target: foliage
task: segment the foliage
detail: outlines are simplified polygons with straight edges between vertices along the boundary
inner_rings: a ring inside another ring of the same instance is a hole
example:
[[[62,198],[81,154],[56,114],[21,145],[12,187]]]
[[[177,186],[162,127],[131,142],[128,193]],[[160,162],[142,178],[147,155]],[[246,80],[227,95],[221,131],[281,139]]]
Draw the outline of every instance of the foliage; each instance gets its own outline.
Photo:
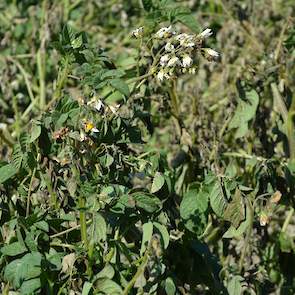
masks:
[[[295,181],[294,86],[294,19],[295,7],[293,1],[237,1],[175,1],[171,0],[63,1],[1,1],[0,6],[0,64],[1,70],[0,93],[0,197],[0,294],[294,294],[294,187]]]

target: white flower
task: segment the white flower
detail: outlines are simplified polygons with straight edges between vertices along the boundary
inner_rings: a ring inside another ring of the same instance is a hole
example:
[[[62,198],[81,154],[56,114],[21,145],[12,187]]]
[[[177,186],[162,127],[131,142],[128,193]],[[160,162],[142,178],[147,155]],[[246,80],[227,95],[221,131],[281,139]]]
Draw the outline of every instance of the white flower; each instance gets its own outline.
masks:
[[[190,73],[188,74],[195,74],[196,70],[196,68],[189,68],[188,72]]]
[[[160,64],[163,66],[166,65],[169,60],[169,56],[170,55],[166,54],[162,56],[161,56],[160,60]]]
[[[169,42],[165,45],[165,51],[170,52],[172,52],[174,49],[174,45]]]
[[[168,26],[170,27],[164,27],[157,31],[155,35],[157,39],[158,38],[160,39],[164,38],[168,38],[172,36],[176,32],[172,31],[172,26]]]
[[[103,103],[100,99],[95,103],[94,108],[98,111],[102,110],[104,108],[104,104]]]
[[[175,38],[175,40],[179,41],[180,45],[184,47],[194,47],[195,45],[196,44],[192,41],[194,41],[194,37],[195,36],[191,35],[185,33],[184,33],[177,35]]]
[[[178,65],[179,59],[179,58],[175,56],[173,57],[172,57],[169,61],[167,65],[168,67],[172,67],[176,65],[177,63]]]
[[[136,37],[134,38],[139,38],[143,36],[143,27],[140,27],[132,31],[132,36]]]
[[[189,67],[191,66],[193,62],[192,58],[188,55],[187,54],[185,55],[184,56],[182,60],[182,63],[183,67]]]
[[[213,33],[211,29],[209,28],[206,29],[198,35],[201,37],[204,38],[210,37]]]
[[[3,130],[7,128],[7,124],[3,123],[0,123],[0,130]]]
[[[109,108],[113,114],[117,114],[118,109],[120,108],[120,104],[118,104],[114,106],[110,105],[109,104]]]
[[[215,58],[219,57],[219,53],[216,51],[210,48],[206,48],[204,49],[207,54],[212,57]]]
[[[161,82],[165,79],[163,78],[167,79],[171,78],[170,77],[167,72],[163,69],[160,69],[160,70],[157,75],[157,79]]]

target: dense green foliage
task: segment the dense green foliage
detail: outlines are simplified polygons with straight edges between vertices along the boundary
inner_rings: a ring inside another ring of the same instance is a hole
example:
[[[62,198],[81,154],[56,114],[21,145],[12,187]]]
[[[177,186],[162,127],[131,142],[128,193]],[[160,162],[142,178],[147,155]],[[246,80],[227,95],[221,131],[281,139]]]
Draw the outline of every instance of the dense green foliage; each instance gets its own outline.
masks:
[[[294,200],[295,192],[295,26],[295,5],[293,0],[222,1],[125,0],[69,0],[15,1],[1,0],[0,5],[0,285],[0,294],[168,294],[295,294]]]

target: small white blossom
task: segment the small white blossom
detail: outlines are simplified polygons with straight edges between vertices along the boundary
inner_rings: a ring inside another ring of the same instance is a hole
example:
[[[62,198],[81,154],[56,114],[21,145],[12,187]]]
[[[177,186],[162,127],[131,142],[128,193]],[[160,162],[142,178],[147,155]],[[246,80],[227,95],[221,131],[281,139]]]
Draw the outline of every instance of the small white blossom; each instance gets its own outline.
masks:
[[[100,99],[95,103],[94,108],[98,111],[102,110],[104,108],[104,104],[103,103]]]
[[[169,38],[170,37],[176,32],[172,31],[172,26],[168,26],[170,27],[164,27],[157,31],[155,35],[157,39],[158,38],[161,39],[165,38]]]
[[[91,129],[91,132],[95,133],[99,133],[99,130],[95,127]]]
[[[195,46],[194,40],[194,36],[193,35],[185,34],[187,33],[183,33],[178,35],[175,37],[175,40],[179,41],[179,42],[182,47],[189,47],[191,48]]]
[[[169,56],[170,55],[166,54],[162,56],[161,55],[160,62],[161,66],[162,66],[166,65],[169,60]]]
[[[179,62],[179,58],[175,56],[173,57],[169,60],[169,61],[167,65],[168,67],[172,67],[178,64]]]
[[[190,73],[188,74],[195,74],[196,72],[196,68],[189,68],[188,72]]]
[[[139,38],[143,36],[143,27],[140,27],[132,31],[132,36],[136,37],[134,38]]]
[[[114,106],[110,105],[109,104],[109,108],[113,114],[117,114],[118,109],[120,108],[120,104],[118,104]]]
[[[201,37],[204,38],[210,37],[213,33],[211,29],[209,28],[206,29],[198,35]]]
[[[3,130],[7,128],[7,124],[3,123],[0,123],[0,130]]]
[[[170,52],[174,51],[174,45],[169,42],[165,45],[165,51]]]
[[[163,78],[167,79],[171,78],[170,77],[167,72],[163,69],[160,69],[160,70],[157,75],[157,79],[161,82],[165,79]]]
[[[185,55],[184,56],[182,60],[182,66],[185,67],[189,67],[191,66],[193,62],[192,58],[188,55],[187,54]]]
[[[205,52],[210,56],[214,58],[215,58],[219,57],[219,53],[216,51],[210,48],[205,48]]]

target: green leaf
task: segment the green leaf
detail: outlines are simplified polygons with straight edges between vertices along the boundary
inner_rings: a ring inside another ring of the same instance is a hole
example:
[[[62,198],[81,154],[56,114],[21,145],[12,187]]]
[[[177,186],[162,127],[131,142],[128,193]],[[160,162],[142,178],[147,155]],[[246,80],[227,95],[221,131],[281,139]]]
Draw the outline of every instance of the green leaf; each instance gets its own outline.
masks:
[[[15,175],[17,174],[18,170],[13,164],[8,164],[6,165],[1,167],[0,170],[0,184],[4,183],[6,181],[11,178]]]
[[[119,79],[114,79],[110,81],[111,86],[113,87],[121,93],[127,97],[130,95],[130,91],[128,86],[123,80]]]
[[[35,279],[30,279],[23,282],[20,289],[20,294],[23,295],[27,295],[36,294],[35,292],[39,289],[41,288],[41,282],[40,278],[33,278]]]
[[[27,249],[22,243],[18,242],[15,242],[8,245],[3,246],[0,250],[3,255],[10,256],[15,256],[26,252],[27,250]]]
[[[100,213],[95,213],[93,217],[93,222],[90,228],[90,232],[91,232],[94,243],[98,243],[101,241],[105,241],[107,236],[107,226],[105,220]]]
[[[133,198],[136,204],[136,207],[140,208],[150,213],[152,213],[162,208],[162,204],[160,200],[156,197],[151,194],[149,194],[141,192],[142,193],[135,193],[137,194],[133,195]]]
[[[194,32],[197,33],[200,31],[200,26],[195,17],[190,13],[184,13],[176,16],[176,20],[180,22],[186,26]]]
[[[152,237],[153,231],[153,224],[152,222],[148,222],[144,224],[143,225],[142,227],[143,233],[141,245],[140,254],[142,256],[147,248]]]
[[[175,295],[176,291],[176,287],[172,278],[170,277],[168,277],[165,281],[165,291],[167,295]]]
[[[167,248],[169,244],[170,237],[168,231],[165,226],[157,222],[153,222],[154,226],[159,232],[161,236],[164,249],[168,249]]]
[[[158,191],[162,188],[165,183],[165,179],[163,175],[159,172],[157,172],[154,177],[153,180],[151,189],[151,193],[154,193]]]
[[[88,295],[92,287],[92,283],[88,282],[85,282],[83,286],[82,293],[82,295]]]
[[[243,200],[242,199],[240,190],[237,189],[234,195],[233,199],[227,206],[224,212],[223,217],[225,220],[231,222],[234,227],[237,228],[242,220],[244,220],[245,216]]]
[[[41,126],[36,124],[37,123],[33,124],[31,131],[31,134],[29,142],[31,143],[35,141],[37,139],[38,139],[41,134]]]
[[[232,225],[231,225],[229,229],[224,233],[223,238],[236,238],[242,236],[242,235],[247,229],[250,225],[252,216],[251,217],[251,212],[247,206],[246,207],[246,217],[245,221],[243,221],[237,229]]]
[[[227,288],[229,295],[233,295],[242,294],[242,287],[241,283],[243,280],[244,279],[240,276],[233,276],[228,283]]]
[[[114,295],[118,295],[122,294],[122,290],[120,286],[118,284],[111,280],[106,278],[107,279],[101,279],[96,282],[96,291],[98,292],[102,292],[107,295],[111,295],[110,294]]]
[[[227,200],[225,199],[221,184],[220,184],[218,180],[216,180],[210,192],[210,197],[209,195],[210,203],[211,207],[215,214],[219,217],[223,217],[225,209],[227,205]]]
[[[5,267],[4,273],[4,277],[7,281],[11,282],[15,289],[20,287],[22,282],[29,279],[35,278],[39,276],[41,272],[41,263],[42,257],[40,253],[38,252],[35,252],[27,254],[20,259],[14,260]]]
[[[255,117],[256,112],[259,102],[259,97],[256,91],[252,90],[244,93],[245,97],[244,99],[240,98],[238,104],[238,105],[233,117],[230,122],[228,128],[229,130],[233,129],[237,129],[236,131],[235,138],[239,138],[245,136],[248,130],[248,122]]]
[[[184,219],[189,219],[195,214],[202,213],[206,211],[208,207],[208,193],[202,191],[198,192],[197,190],[191,190],[186,193],[185,194],[182,201],[180,205],[180,216]]]
[[[114,269],[111,265],[107,263],[103,269],[95,276],[95,279],[105,278],[112,279],[114,277],[115,273]]]

